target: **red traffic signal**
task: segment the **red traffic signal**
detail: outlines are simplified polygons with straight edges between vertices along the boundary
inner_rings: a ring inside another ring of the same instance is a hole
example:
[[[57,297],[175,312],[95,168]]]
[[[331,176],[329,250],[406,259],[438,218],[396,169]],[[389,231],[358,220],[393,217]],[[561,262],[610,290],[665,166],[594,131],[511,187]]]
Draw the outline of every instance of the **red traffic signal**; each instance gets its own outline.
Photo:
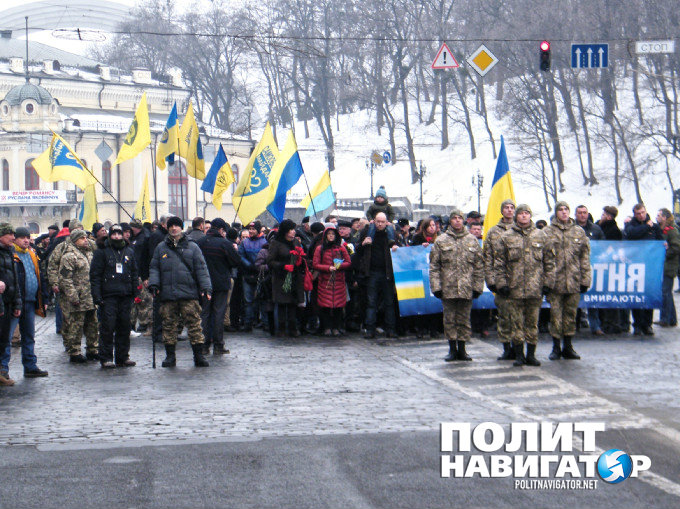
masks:
[[[550,59],[551,61],[550,52],[550,43],[547,41],[542,41],[540,44],[540,69],[545,72],[550,71]]]

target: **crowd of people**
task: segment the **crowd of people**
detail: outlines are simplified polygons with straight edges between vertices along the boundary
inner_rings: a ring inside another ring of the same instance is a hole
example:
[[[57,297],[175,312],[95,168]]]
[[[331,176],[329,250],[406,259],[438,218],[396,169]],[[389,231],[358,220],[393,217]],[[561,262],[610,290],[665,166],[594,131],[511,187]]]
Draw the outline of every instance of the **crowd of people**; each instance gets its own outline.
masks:
[[[491,227],[482,244],[483,217],[476,211],[465,214],[455,207],[447,217],[430,216],[413,226],[407,218],[397,219],[382,186],[365,217],[345,220],[329,215],[321,222],[305,217],[299,225],[287,218],[271,229],[256,221],[244,226],[217,218],[211,221],[196,217],[186,232],[182,218],[166,215],[149,224],[134,220],[108,227],[96,222],[88,233],[76,218],[34,239],[26,228],[0,223],[0,385],[14,385],[8,371],[11,354],[10,338],[17,337],[25,377],[48,377],[38,366],[35,345],[35,315],[44,316],[48,307],[56,312],[56,326],[70,363],[99,362],[103,370],[136,365],[129,355],[131,336],[147,335],[166,349],[162,367],[176,366],[176,343],[185,326],[197,368],[209,366],[206,354],[228,355],[228,333],[262,333],[285,337],[313,334],[332,337],[363,331],[365,337],[411,335],[437,337],[443,332],[450,346],[445,361],[470,361],[465,345],[474,332],[484,337],[495,327],[504,350],[498,360],[514,360],[515,365],[541,365],[535,355],[539,331],[549,332],[554,341],[550,359],[579,359],[571,341],[584,319],[595,336],[630,331],[630,311],[617,309],[579,309],[580,296],[591,286],[590,240],[666,240],[661,327],[678,325],[671,291],[680,263],[680,237],[671,211],[662,208],[653,223],[643,204],[636,205],[620,231],[615,206],[605,206],[597,223],[584,205],[576,207],[573,219],[568,203],[558,202],[550,222],[533,221],[531,207],[506,200],[501,206],[502,219]],[[430,246],[430,288],[434,296],[442,300],[443,314],[399,318],[391,252],[407,246]],[[632,310],[634,334],[653,335],[652,310]],[[496,310],[472,310],[472,301],[482,294],[485,284],[494,294]],[[540,309],[544,295],[551,309]]]

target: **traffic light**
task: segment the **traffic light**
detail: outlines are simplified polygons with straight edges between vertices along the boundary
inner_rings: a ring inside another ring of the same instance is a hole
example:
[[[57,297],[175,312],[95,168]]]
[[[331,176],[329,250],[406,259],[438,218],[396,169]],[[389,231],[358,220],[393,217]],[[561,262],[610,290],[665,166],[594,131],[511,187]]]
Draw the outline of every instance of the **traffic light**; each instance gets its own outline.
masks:
[[[546,72],[550,70],[550,43],[547,41],[542,41],[540,45],[540,69]]]

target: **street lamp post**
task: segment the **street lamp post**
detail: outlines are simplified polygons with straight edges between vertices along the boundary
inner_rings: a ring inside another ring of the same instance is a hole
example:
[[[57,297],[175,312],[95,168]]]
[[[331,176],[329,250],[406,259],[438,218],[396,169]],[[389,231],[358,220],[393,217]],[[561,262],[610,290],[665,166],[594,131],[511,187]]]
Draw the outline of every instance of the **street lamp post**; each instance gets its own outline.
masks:
[[[420,163],[420,171],[418,175],[419,177],[420,199],[419,203],[419,207],[421,210],[424,208],[423,199],[423,182],[426,171],[426,167],[423,164],[421,160]]]
[[[476,175],[472,175],[472,185],[477,187],[477,210],[481,215],[481,193],[483,182],[483,177],[478,168]]]

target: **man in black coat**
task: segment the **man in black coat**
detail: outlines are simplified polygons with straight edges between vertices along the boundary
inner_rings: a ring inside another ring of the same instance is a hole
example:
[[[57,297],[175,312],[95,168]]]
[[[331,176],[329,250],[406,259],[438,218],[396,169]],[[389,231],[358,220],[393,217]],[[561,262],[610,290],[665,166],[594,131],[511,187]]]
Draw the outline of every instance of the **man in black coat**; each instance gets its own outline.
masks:
[[[10,223],[0,223],[0,346],[0,351],[4,351],[8,346],[10,339],[10,329],[12,317],[18,318],[21,314],[22,302],[18,277],[14,260],[13,246],[15,239],[15,232]],[[10,386],[14,384],[7,373],[1,372],[0,377],[0,385]]]
[[[144,263],[139,269],[143,282],[144,287],[148,289],[149,285],[149,270],[151,261],[156,247],[160,244],[165,241],[168,231],[166,227],[168,219],[172,216],[166,215],[162,215],[159,219],[157,229],[151,233],[147,241],[146,256]],[[160,315],[160,302],[154,298],[152,306],[152,340],[155,342],[162,342],[162,323]]]
[[[644,204],[638,203],[633,208],[633,218],[625,218],[624,235],[624,239],[636,241],[643,240],[663,240],[662,234],[658,226],[651,219],[647,212]],[[654,335],[652,326],[653,316],[653,309],[632,309],[633,321],[634,335]]]
[[[130,337],[131,324],[130,317],[133,300],[138,294],[138,272],[133,250],[124,239],[121,225],[112,225],[103,249],[98,249],[94,253],[90,269],[90,279],[93,301],[99,307],[101,320],[99,357],[102,368],[109,368],[135,366],[135,362],[129,359]],[[114,345],[115,347],[115,364],[114,361]]]
[[[240,258],[233,244],[225,238],[228,227],[224,219],[218,218],[212,221],[211,226],[206,235],[196,242],[204,255],[212,285],[212,298],[204,303],[201,317],[204,340],[204,353],[209,353],[210,345],[213,344],[213,354],[228,354],[229,350],[225,348],[224,335],[224,319],[228,303],[228,299],[231,286],[231,276],[233,269],[239,266]]]

